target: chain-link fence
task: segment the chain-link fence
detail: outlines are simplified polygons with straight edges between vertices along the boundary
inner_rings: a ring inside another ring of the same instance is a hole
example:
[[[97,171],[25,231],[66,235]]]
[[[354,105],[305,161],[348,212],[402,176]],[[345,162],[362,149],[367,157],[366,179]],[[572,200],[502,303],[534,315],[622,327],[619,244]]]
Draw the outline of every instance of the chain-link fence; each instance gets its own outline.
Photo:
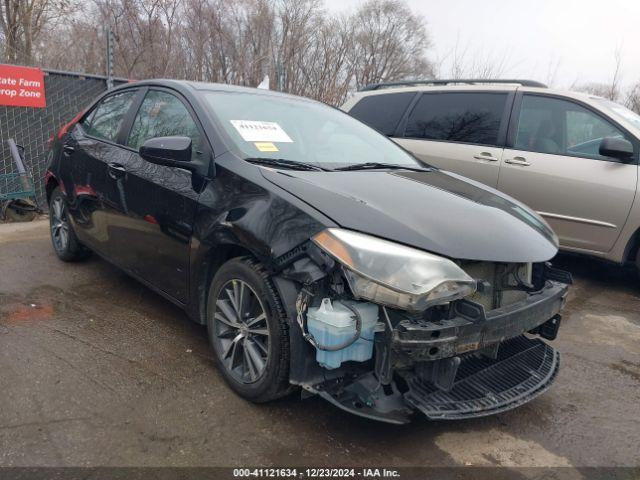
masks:
[[[45,70],[44,84],[47,108],[10,107],[0,106],[0,175],[17,173],[7,140],[12,139],[24,148],[25,165],[35,184],[36,200],[40,207],[45,207],[46,201],[43,180],[47,164],[47,140],[97,96],[107,89],[107,77],[49,70]],[[113,83],[119,84],[124,81],[119,79]]]

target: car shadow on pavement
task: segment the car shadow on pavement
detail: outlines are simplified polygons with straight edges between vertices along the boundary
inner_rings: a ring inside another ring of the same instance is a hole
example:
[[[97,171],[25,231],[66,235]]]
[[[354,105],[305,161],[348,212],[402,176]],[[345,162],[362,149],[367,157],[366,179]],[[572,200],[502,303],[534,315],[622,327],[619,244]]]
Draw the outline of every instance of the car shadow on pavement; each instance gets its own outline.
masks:
[[[571,254],[561,253],[552,260],[552,264],[556,267],[570,272],[573,276],[574,280],[581,281],[594,282],[610,288],[629,287],[634,288],[636,285],[640,286],[640,276],[634,266],[627,265],[623,266],[596,258],[589,257]]]

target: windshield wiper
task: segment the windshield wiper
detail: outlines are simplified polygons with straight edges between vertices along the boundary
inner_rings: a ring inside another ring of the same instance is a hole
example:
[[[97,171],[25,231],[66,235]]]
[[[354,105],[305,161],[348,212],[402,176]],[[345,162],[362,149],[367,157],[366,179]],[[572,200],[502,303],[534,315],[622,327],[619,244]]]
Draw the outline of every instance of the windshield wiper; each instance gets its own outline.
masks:
[[[366,163],[361,163],[350,165],[343,167],[336,168],[333,170],[340,171],[360,170],[373,169],[398,169],[414,171],[430,171],[430,169],[425,167],[401,165],[397,164],[390,164],[379,162],[364,162]]]
[[[252,163],[285,168],[308,171],[329,171],[329,170],[313,164],[279,158],[259,157],[251,157],[249,158],[245,158],[246,161]]]

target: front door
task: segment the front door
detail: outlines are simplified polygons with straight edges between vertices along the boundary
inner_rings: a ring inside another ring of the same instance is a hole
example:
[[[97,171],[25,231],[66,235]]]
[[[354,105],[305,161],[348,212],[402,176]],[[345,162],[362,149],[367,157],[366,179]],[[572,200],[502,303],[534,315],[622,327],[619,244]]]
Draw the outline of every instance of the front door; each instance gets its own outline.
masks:
[[[125,268],[174,298],[182,302],[187,300],[190,243],[197,208],[198,182],[187,170],[153,164],[141,158],[136,151],[149,138],[177,135],[191,137],[193,156],[208,156],[210,151],[202,133],[185,103],[170,91],[161,89],[150,89],[146,94],[134,118],[124,146],[131,154],[122,165],[120,177],[115,182],[120,184],[119,214],[110,218],[109,228],[118,262],[123,264]]]
[[[408,116],[403,138],[395,140],[402,146],[427,163],[459,174],[478,181],[496,189],[506,130],[508,114],[511,104],[512,94],[504,92],[431,92],[423,94]]]
[[[602,138],[625,136],[624,132],[600,114],[573,101],[542,95],[524,94],[518,117],[513,147],[505,150],[498,188],[533,208],[548,221],[559,237],[561,246],[571,249],[605,253],[612,248],[625,223],[635,196],[637,180],[637,166],[635,162],[625,163],[599,155],[599,146]]]

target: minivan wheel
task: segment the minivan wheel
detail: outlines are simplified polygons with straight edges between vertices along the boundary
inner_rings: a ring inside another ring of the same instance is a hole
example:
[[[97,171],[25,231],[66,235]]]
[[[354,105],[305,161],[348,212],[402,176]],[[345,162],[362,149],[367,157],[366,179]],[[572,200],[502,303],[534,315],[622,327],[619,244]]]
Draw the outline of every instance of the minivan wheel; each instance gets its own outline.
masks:
[[[268,275],[259,263],[247,257],[233,258],[219,268],[210,285],[207,304],[207,324],[210,342],[213,348],[217,365],[230,387],[243,397],[255,402],[264,402],[284,396],[291,391],[289,381],[289,347],[288,326],[279,297]]]
[[[63,195],[59,187],[56,187],[52,193],[49,204],[49,212],[50,230],[52,243],[55,253],[61,260],[69,262],[81,260],[86,258],[90,255],[90,251],[79,242],[69,221],[66,203]]]

